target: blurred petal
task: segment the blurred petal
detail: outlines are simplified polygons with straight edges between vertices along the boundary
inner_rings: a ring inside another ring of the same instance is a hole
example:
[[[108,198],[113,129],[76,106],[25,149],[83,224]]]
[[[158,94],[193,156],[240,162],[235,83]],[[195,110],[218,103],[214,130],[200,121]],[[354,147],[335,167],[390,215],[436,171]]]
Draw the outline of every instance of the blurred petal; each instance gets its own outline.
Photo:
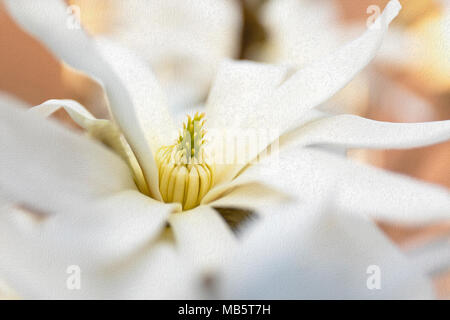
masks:
[[[293,142],[294,145],[335,145],[346,148],[400,149],[412,148],[444,142],[450,138],[450,120],[446,121],[441,121],[417,123],[395,123],[376,121],[352,115],[338,115],[324,118],[313,122],[300,129],[296,135]]]
[[[111,285],[111,279],[105,279],[110,286],[104,293],[112,299],[199,299],[201,287],[197,284],[198,279],[192,268],[186,261],[182,260],[176,251],[172,246],[159,245],[151,250],[144,250],[142,254],[132,259],[123,267],[115,278],[113,278],[114,282]]]
[[[212,109],[215,118],[211,121],[214,127],[219,124],[244,128],[272,127],[276,124],[280,130],[286,131],[296,126],[296,121],[300,119],[306,111],[324,102],[342,88],[362,69],[370,62],[375,55],[382,41],[389,24],[398,13],[401,5],[395,0],[389,3],[379,19],[379,23],[357,39],[332,54],[309,65],[299,70],[286,79],[289,74],[287,68],[245,63],[241,65],[235,63],[235,70],[231,70],[230,66],[225,65],[218,74],[218,79],[215,85],[219,88],[213,89],[209,99],[210,109]],[[226,92],[217,99],[215,92]],[[245,109],[246,114],[242,115],[241,109]],[[227,72],[224,68],[230,68],[231,72]],[[221,106],[225,99],[226,106]],[[246,97],[249,90],[251,95]],[[236,98],[230,98],[234,94]],[[249,104],[254,104],[245,108]]]
[[[174,259],[174,254],[151,246],[152,241],[164,226],[167,216],[171,210],[169,205],[165,205],[135,192],[131,191],[115,196],[84,212],[76,212],[67,219],[50,220],[39,224],[31,223],[27,225],[17,211],[10,215],[0,215],[0,239],[0,251],[2,258],[0,262],[0,274],[15,290],[19,297],[31,299],[86,299],[170,297],[170,292],[177,297],[177,293],[186,284],[178,283],[178,289],[174,287],[174,281],[185,277],[179,267],[181,263]],[[81,275],[81,290],[70,290],[66,283],[72,274],[68,271],[70,266],[80,269]],[[144,257],[136,257],[135,254],[145,248]],[[76,207],[77,211],[84,208]]]
[[[279,0],[275,1],[268,1],[264,4],[260,17],[261,21],[269,35],[267,40],[259,52],[254,52],[258,57],[264,61],[269,61],[273,63],[287,63],[301,67],[309,64],[331,52],[337,48],[341,42],[343,28],[338,28],[339,24],[339,10],[338,4],[332,1],[298,0]]]
[[[149,185],[150,190],[153,196],[159,199],[160,195],[157,186],[158,177],[157,170],[149,143],[154,143],[154,139],[148,141],[148,137],[158,133],[157,127],[166,125],[170,122],[162,123],[156,122],[148,123],[148,117],[143,116],[148,109],[156,112],[156,108],[163,116],[167,111],[165,101],[160,101],[161,94],[156,94],[151,100],[147,99],[146,90],[153,94],[159,90],[155,85],[154,78],[144,79],[148,74],[141,72],[137,73],[139,89],[129,91],[134,82],[129,83],[130,73],[139,70],[140,66],[133,65],[135,60],[128,60],[130,55],[113,53],[119,60],[115,62],[123,64],[123,68],[119,68],[115,63],[113,68],[100,52],[101,48],[80,29],[74,28],[69,28],[67,8],[63,1],[51,0],[43,2],[17,1],[6,0],[5,4],[9,12],[16,21],[31,34],[48,46],[56,55],[72,66],[94,76],[103,81],[109,99],[111,103],[111,111],[136,155]],[[143,91],[142,85],[147,79],[146,86]],[[131,96],[139,91],[139,96]],[[116,71],[123,71],[127,70],[123,74]],[[144,96],[146,100],[142,101]]]
[[[216,189],[215,194],[224,193],[232,187],[250,183],[261,183],[304,201],[321,203],[329,190],[333,190],[337,206],[344,211],[389,221],[410,224],[428,223],[450,218],[450,194],[446,189],[433,185],[420,182],[408,177],[359,164],[325,152],[306,148],[288,149],[280,153],[279,158],[269,159],[247,169],[230,184]]]
[[[180,254],[186,257],[196,264],[205,267],[220,265],[231,251],[236,247],[236,239],[230,228],[222,217],[215,210],[208,206],[201,206],[192,210],[181,213],[173,214],[169,217],[169,222],[172,228]]]
[[[253,184],[238,185],[234,188],[230,188],[226,193],[220,195],[217,199],[208,201],[207,205],[217,208],[232,208],[249,210],[254,211],[258,214],[263,214],[262,208],[272,205],[292,200],[292,199],[285,194],[274,189],[257,183]]]
[[[43,247],[50,251],[59,252],[63,255],[64,250],[70,250],[70,257],[78,262],[86,268],[104,267],[123,258],[156,238],[165,226],[169,214],[176,211],[177,205],[162,203],[133,190],[125,191],[88,203],[77,204],[66,210],[65,214],[36,220],[29,216],[28,223],[20,222],[18,215],[23,215],[22,220],[27,219],[28,212],[21,213],[19,208],[14,214],[4,211],[0,220],[3,228],[8,225],[9,232],[5,230],[3,243],[8,243],[11,247],[15,245],[12,234],[16,234],[21,241],[29,246],[35,241],[40,242]]]
[[[87,131],[92,137],[100,141],[115,151],[126,161],[132,172],[137,185],[140,191],[146,194],[149,194],[149,190],[141,169],[134,154],[129,145],[118,128],[112,121],[103,119],[97,119],[87,110],[81,105],[75,101],[71,100],[57,100],[53,99],[45,102],[38,106],[33,107],[29,112],[32,113],[37,113],[47,117],[61,108],[63,108],[77,124]]]
[[[260,106],[267,114],[265,118],[261,117],[259,121],[263,120],[267,123],[276,123],[283,132],[298,126],[297,122],[306,111],[319,105],[330,98],[341,89],[375,57],[390,23],[399,13],[401,6],[397,0],[391,0],[376,23],[359,38],[324,58],[310,64],[299,70],[283,83],[271,98],[263,102]]]
[[[111,121],[102,119],[97,120],[87,109],[76,101],[67,99],[63,100],[52,99],[32,108],[29,112],[39,114],[45,117],[49,116],[61,108],[64,108],[65,110],[71,117],[76,123],[84,129],[87,129],[92,126],[92,122],[97,122],[108,123]]]
[[[398,13],[401,7],[397,0],[392,0],[372,28],[368,30],[359,38],[324,58],[310,64],[292,74],[292,71],[285,67],[278,67],[247,63],[238,63],[225,65],[221,68],[216,82],[209,98],[207,111],[211,114],[210,118],[211,127],[219,129],[225,128],[229,129],[238,128],[250,130],[265,128],[279,131],[277,136],[270,135],[255,148],[248,148],[255,156],[264,149],[279,136],[304,124],[308,111],[329,99],[350,81],[372,60],[380,46],[390,23]],[[218,183],[231,179],[245,164],[241,164],[225,170],[231,171],[219,179]]]
[[[212,151],[218,159],[224,159],[223,149],[219,143],[214,143],[228,134],[233,135],[233,129],[240,129],[244,128],[249,129],[258,128],[258,124],[254,122],[259,116],[263,116],[257,102],[261,100],[263,96],[269,96],[282,82],[287,76],[289,70],[288,68],[256,63],[247,61],[226,61],[221,65],[208,98],[206,106],[206,112],[208,121],[207,126],[213,129],[217,135],[211,141]],[[216,166],[216,173],[215,180],[217,184],[230,180],[246,163],[231,164]],[[260,150],[246,146],[245,147],[248,151],[253,153],[248,155],[250,159],[256,156]],[[259,144],[266,146],[272,139],[278,138],[274,133],[273,137],[268,137],[268,141],[265,141]]]
[[[125,2],[118,0],[110,0],[106,2],[102,0],[71,0],[71,3],[79,5],[83,13],[81,17],[83,25],[89,28],[103,23],[104,30],[101,35],[123,45],[140,54],[152,68],[167,93],[171,106],[180,110],[197,103],[204,99],[220,62],[225,58],[231,58],[238,54],[240,43],[242,15],[238,1],[218,0],[129,0]]]
[[[13,107],[0,105],[0,145],[2,149],[0,160],[0,193],[2,197],[35,210],[49,214],[57,212],[63,213],[74,205],[84,203],[128,189],[136,189],[130,170],[122,160],[110,151],[90,140],[77,135],[50,121],[44,120]]]
[[[129,93],[136,113],[144,131],[146,138],[149,142],[154,153],[162,146],[170,144],[176,137],[176,132],[172,117],[169,113],[167,106],[166,97],[162,91],[155,77],[148,66],[130,51],[117,46],[105,39],[97,39],[98,48],[102,55],[120,77],[124,86]],[[124,107],[129,109],[132,107]]]
[[[247,61],[225,61],[221,65],[214,82],[207,101],[206,112],[208,116],[210,126],[214,128],[224,128],[235,127],[240,128],[251,127],[257,127],[257,123],[258,116],[263,116],[269,110],[260,110],[258,104],[264,96],[269,97],[281,83],[285,80],[289,73],[288,67],[280,67],[267,64],[263,64]],[[272,113],[277,110],[271,110]]]
[[[239,252],[230,259],[223,276],[221,292],[224,298],[245,299],[420,299],[433,297],[431,284],[412,264],[408,262],[377,228],[374,223],[363,218],[332,211],[326,212],[317,212],[314,208],[296,205],[273,208],[277,213],[264,220],[249,233]],[[381,290],[369,290],[367,283],[371,275],[369,266],[375,266],[380,272]]]

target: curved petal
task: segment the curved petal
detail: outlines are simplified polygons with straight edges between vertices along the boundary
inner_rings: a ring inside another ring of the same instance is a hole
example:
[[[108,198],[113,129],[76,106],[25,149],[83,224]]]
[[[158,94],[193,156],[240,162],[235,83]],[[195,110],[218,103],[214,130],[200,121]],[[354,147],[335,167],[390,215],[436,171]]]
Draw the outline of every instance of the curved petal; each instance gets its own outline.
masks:
[[[176,139],[176,130],[171,116],[168,111],[166,98],[159,85],[149,66],[130,51],[115,45],[106,39],[102,39],[98,38],[96,42],[97,47],[102,55],[120,77],[124,86],[129,93],[136,113],[144,131],[145,137],[149,142],[154,153],[162,146],[170,144]],[[131,109],[128,105],[125,109]]]
[[[216,199],[208,201],[207,204],[212,207],[217,208],[236,208],[254,211],[258,214],[264,214],[262,209],[268,206],[285,202],[291,201],[292,197],[287,196],[285,193],[279,192],[276,189],[270,188],[264,185],[256,183],[250,184],[239,185],[229,189],[223,194]]]
[[[260,64],[240,63],[222,66],[208,101],[208,110],[211,114],[211,127],[216,128],[255,130],[268,129],[267,136],[254,148],[246,147],[255,156],[281,135],[304,124],[308,111],[329,99],[350,81],[372,60],[380,46],[390,23],[398,13],[401,7],[397,0],[392,0],[388,4],[383,13],[377,20],[374,25],[359,38],[333,53],[308,65],[292,74],[292,70],[284,67],[265,66]],[[234,168],[224,167],[232,174],[227,174],[217,182],[228,181],[246,164],[238,165]]]
[[[188,263],[180,257],[173,246],[159,245],[149,250],[145,250],[139,257],[134,257],[130,264],[124,267],[111,285],[111,279],[107,279],[109,286],[108,290],[105,290],[106,296],[112,299],[188,299],[190,300],[201,298],[200,286],[198,284],[198,276]]]
[[[312,207],[301,205],[286,205],[281,207],[271,209],[277,211],[247,233],[247,237],[238,251],[224,268],[222,285],[219,291],[223,298],[244,299],[420,299],[433,297],[431,282],[391,244],[387,238],[379,231],[374,223],[363,218],[333,211],[321,212]],[[379,271],[381,290],[369,290],[368,283],[373,273],[371,267]]]
[[[208,110],[212,115],[211,122],[213,126],[232,126],[244,128],[272,127],[276,125],[281,131],[286,131],[294,127],[305,111],[317,106],[332,96],[348,83],[356,74],[368,64],[375,55],[381,43],[389,24],[398,13],[401,7],[397,0],[392,0],[388,5],[373,27],[360,37],[332,54],[299,70],[294,73],[286,67],[277,67],[245,62],[223,65],[218,74],[208,101]]]
[[[158,79],[166,90],[172,109],[182,109],[202,101],[208,92],[212,80],[222,59],[234,56],[238,53],[240,44],[242,14],[240,4],[234,1],[214,0],[154,0],[150,1],[142,0],[121,1],[115,0],[109,1],[107,9],[101,10],[105,5],[103,0],[80,1],[72,0],[72,3],[80,5],[80,9],[95,13],[96,17],[100,15],[106,16],[102,25],[105,30],[99,31],[115,42],[122,44],[134,51],[140,53],[152,67]],[[84,19],[87,15],[81,15],[83,24],[89,28],[92,24],[98,23],[98,19],[92,20]],[[104,12],[98,13],[99,9]]]
[[[0,193],[1,197],[28,207],[37,211],[50,214],[56,212],[64,212],[75,204],[84,203],[128,189],[136,189],[130,170],[122,160],[104,147],[90,140],[77,135],[50,121],[44,120],[13,107],[0,105],[0,144],[2,151],[0,158]]]
[[[280,86],[272,97],[261,104],[260,109],[279,110],[276,114],[272,111],[267,120],[278,125],[281,131],[285,132],[298,126],[297,122],[306,111],[319,105],[327,100],[340,90],[351,80],[373,59],[382,43],[382,41],[390,23],[399,13],[401,6],[397,0],[391,0],[373,26],[360,37],[326,57],[306,66],[295,73]]]
[[[9,235],[16,233],[25,241],[38,240],[48,249],[62,252],[66,248],[70,248],[72,259],[77,260],[87,268],[105,266],[123,258],[128,254],[147,244],[157,236],[165,226],[169,215],[177,210],[177,205],[161,203],[134,190],[127,190],[92,202],[73,205],[62,214],[35,221],[30,218],[28,223],[29,227],[25,228],[25,224],[12,214],[3,213],[1,221],[4,226],[9,225],[12,231],[4,232],[5,242],[9,241]],[[26,216],[26,212],[19,208],[14,213]]]
[[[115,283],[109,283],[120,270],[123,263],[128,263],[128,258],[143,249],[150,250],[152,242],[165,227],[168,215],[175,210],[175,206],[162,203],[145,196],[136,191],[126,191],[89,204],[78,204],[69,210],[70,215],[58,215],[38,222],[19,209],[14,209],[0,214],[0,253],[2,257],[0,264],[0,273],[4,278],[19,295],[28,298],[57,298],[85,296],[92,297],[99,295],[112,295],[116,292],[101,291],[104,286],[111,286]],[[69,291],[65,282],[69,276],[66,269],[70,266],[80,267],[82,278],[82,292]],[[123,296],[131,292],[122,292]]]
[[[169,223],[172,228],[180,254],[190,260],[201,268],[206,268],[220,265],[236,247],[236,239],[231,229],[226,223],[224,219],[215,210],[208,206],[201,206],[187,212],[172,214],[169,218]]]
[[[379,219],[410,224],[428,223],[450,218],[450,194],[446,189],[418,181],[411,178],[368,166],[359,164],[322,151],[304,148],[287,149],[280,153],[279,158],[269,159],[249,168],[244,171],[230,184],[216,189],[213,194],[217,197],[227,191],[231,187],[252,183],[261,183],[304,201],[322,203],[329,190],[333,190],[335,197],[335,204],[342,210]]]
[[[149,193],[148,187],[138,162],[128,143],[125,139],[120,131],[112,121],[103,119],[97,119],[87,110],[81,105],[75,101],[71,100],[60,100],[52,99],[30,109],[29,113],[37,113],[47,117],[61,108],[63,108],[76,123],[88,132],[89,135],[105,144],[116,152],[126,161],[129,167],[132,172],[137,185],[140,191],[148,195]]]
[[[23,28],[43,42],[59,57],[72,66],[94,76],[103,81],[110,102],[113,115],[135,153],[149,185],[150,191],[155,198],[160,199],[157,170],[150,144],[154,139],[148,139],[158,132],[155,128],[168,125],[169,122],[162,123],[157,121],[148,123],[149,118],[143,116],[149,109],[153,111],[157,110],[163,114],[167,113],[167,107],[164,101],[159,100],[161,96],[153,78],[144,79],[144,72],[138,72],[140,67],[133,64],[135,59],[126,54],[122,55],[116,63],[124,64],[123,68],[119,68],[116,64],[112,67],[99,50],[99,46],[80,29],[72,26],[68,26],[68,16],[67,7],[62,1],[52,0],[41,2],[21,1],[10,1],[5,1],[6,7],[11,15]],[[132,72],[137,72],[139,89],[129,91],[134,82],[129,82],[129,77]],[[151,100],[146,93],[141,91],[143,82],[147,84],[145,88],[148,92],[154,94]],[[116,72],[126,70],[122,79],[122,74]],[[141,93],[137,96],[131,96],[137,92],[137,90]]]
[[[289,67],[284,67],[258,63],[249,61],[237,61],[227,60],[221,64],[209,94],[206,106],[206,111],[209,121],[209,125],[213,128],[225,128],[234,127],[239,128],[254,127],[258,127],[257,119],[262,116],[267,117],[272,113],[278,111],[271,108],[271,110],[261,110],[258,104],[264,97],[268,97],[273,94],[276,88],[281,85],[288,76],[290,71]],[[265,119],[267,125],[274,123],[270,119]]]
[[[298,130],[297,137],[290,137],[293,148],[296,145],[335,145],[346,148],[365,148],[388,149],[397,149],[412,148],[439,143],[450,139],[450,120],[444,121],[437,121],[418,123],[394,123],[377,121],[368,119],[353,115],[337,115],[324,118],[310,123]]]

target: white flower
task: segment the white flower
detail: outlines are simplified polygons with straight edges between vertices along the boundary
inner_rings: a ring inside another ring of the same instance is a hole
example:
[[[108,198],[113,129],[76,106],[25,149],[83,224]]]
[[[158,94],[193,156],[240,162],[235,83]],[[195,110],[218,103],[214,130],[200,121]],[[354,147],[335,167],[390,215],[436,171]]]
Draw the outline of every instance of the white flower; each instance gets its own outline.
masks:
[[[95,0],[71,0],[70,3],[79,6],[82,23],[94,31],[95,36],[105,37],[131,49],[139,54],[148,61],[155,74],[168,96],[169,106],[176,109],[189,107],[205,98],[209,87],[220,63],[225,58],[233,58],[238,54],[242,21],[240,7],[237,1],[219,0],[131,0],[125,1],[111,0],[107,2]],[[99,23],[104,25],[96,28]]]
[[[367,10],[367,23],[341,23],[340,18],[340,11],[336,3],[332,1],[296,0],[275,0],[266,2],[261,10],[260,19],[268,35],[266,43],[255,54],[254,59],[271,63],[295,65],[301,67],[329,54],[335,50],[344,42],[358,33],[379,14],[379,6],[369,6]],[[419,79],[423,79],[421,85],[426,88],[438,88],[441,92],[447,90],[449,86],[448,78],[449,58],[447,49],[450,43],[446,33],[450,20],[449,10],[445,9],[440,13],[422,19],[423,21],[408,29],[399,25],[393,26],[385,39],[382,47],[376,58],[376,62],[388,67],[401,68],[414,75]],[[328,102],[326,108],[334,110],[343,109],[348,112],[361,114],[373,100],[374,90],[367,90],[368,86],[377,81],[387,82],[386,76],[375,70],[368,68],[347,85],[341,92]],[[406,8],[414,12],[414,7],[427,7],[425,3],[407,3]],[[401,94],[406,90],[397,84],[393,83],[387,87],[394,87],[397,94]],[[413,93],[409,93],[410,99],[418,100]],[[414,112],[406,108],[402,112],[406,114]],[[422,101],[415,101],[418,106],[423,107]],[[426,8],[416,8],[416,12],[421,12]],[[375,100],[379,95],[375,94]]]
[[[226,299],[428,299],[434,296],[430,281],[423,274],[422,270],[408,261],[370,220],[340,211],[334,211],[330,200],[328,208],[319,211],[315,208],[307,205],[302,206],[286,204],[278,215],[272,215],[254,225],[246,234],[239,249],[217,275],[214,290],[218,297]]]
[[[178,171],[169,171],[169,188],[163,188],[164,174],[161,148],[172,144],[177,137],[164,97],[148,69],[126,51],[107,42],[93,41],[80,30],[65,29],[65,7],[60,1],[47,1],[44,12],[39,2],[4,1],[12,16],[65,62],[101,80],[110,104],[113,121],[94,118],[75,101],[51,100],[35,108],[34,112],[49,114],[62,106],[90,135],[115,150],[114,154],[99,144],[17,109],[6,106],[0,107],[0,144],[3,149],[0,162],[0,194],[10,205],[3,205],[0,214],[0,275],[23,297],[186,297],[191,279],[188,272],[179,272],[184,268],[203,269],[221,265],[235,251],[237,239],[215,208],[230,208],[248,209],[262,216],[284,209],[288,199],[294,207],[302,202],[322,203],[326,193],[333,187],[337,210],[388,220],[418,223],[449,217],[450,199],[446,190],[382,171],[354,164],[328,151],[349,148],[410,148],[447,140],[450,135],[450,122],[406,124],[383,123],[349,115],[328,115],[312,109],[336,93],[373,58],[390,23],[400,9],[399,1],[391,1],[380,18],[380,29],[370,29],[359,38],[332,54],[299,70],[247,62],[225,62],[220,69],[208,99],[206,113],[209,128],[234,132],[246,129],[272,128],[279,131],[279,153],[263,154],[276,138],[264,139],[257,146],[244,144],[247,160],[262,155],[260,166],[242,162],[223,165],[214,162],[209,173],[207,194],[196,196],[193,210],[181,211],[187,207],[184,195],[192,191],[188,186],[202,184],[200,168],[196,177],[184,175],[185,171],[204,164],[176,163]],[[86,279],[83,289],[71,291],[66,288],[66,267],[73,264],[80,266]],[[179,264],[168,234],[172,232],[177,251],[186,263]],[[30,218],[28,210],[43,215],[42,219]],[[211,141],[211,148],[219,154],[217,141]],[[273,155],[278,157],[278,164],[271,163]]]

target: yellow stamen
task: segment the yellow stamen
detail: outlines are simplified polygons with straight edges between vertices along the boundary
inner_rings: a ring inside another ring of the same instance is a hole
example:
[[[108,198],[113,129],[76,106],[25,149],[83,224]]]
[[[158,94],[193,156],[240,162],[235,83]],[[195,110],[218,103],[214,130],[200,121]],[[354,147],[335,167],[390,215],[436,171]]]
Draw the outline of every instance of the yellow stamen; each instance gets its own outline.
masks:
[[[201,200],[210,189],[214,182],[214,167],[206,161],[206,154],[203,147],[205,143],[204,137],[206,133],[204,126],[205,122],[203,114],[196,113],[192,119],[189,115],[187,122],[183,124],[183,129],[176,143],[172,145],[160,148],[156,156],[159,173],[159,179],[160,183],[159,187],[163,200],[170,203],[175,202],[180,203],[184,210],[189,210],[199,205]]]

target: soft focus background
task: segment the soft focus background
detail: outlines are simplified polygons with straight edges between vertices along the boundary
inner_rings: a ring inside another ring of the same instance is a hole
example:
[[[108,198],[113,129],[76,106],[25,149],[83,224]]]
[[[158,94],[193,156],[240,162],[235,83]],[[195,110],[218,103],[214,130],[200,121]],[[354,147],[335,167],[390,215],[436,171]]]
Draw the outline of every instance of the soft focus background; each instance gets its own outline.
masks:
[[[138,52],[147,60],[170,95],[173,112],[181,112],[203,102],[218,64],[224,58],[248,59],[276,63],[288,63],[302,65],[320,55],[328,52],[364,30],[367,21],[376,11],[376,6],[383,8],[388,0],[199,0],[193,1],[161,0],[68,0],[68,4],[75,5],[73,15],[79,15],[83,26],[94,36],[110,38]],[[338,112],[350,112],[378,120],[397,122],[414,122],[450,119],[450,0],[400,0],[404,9],[395,21],[391,38],[387,40],[379,56],[368,70],[354,81],[325,108]],[[0,1],[0,95],[20,100],[26,105],[35,105],[51,98],[72,98],[85,105],[97,116],[105,116],[105,109],[91,98],[90,90],[96,90],[89,79],[56,61],[46,49],[15,26],[4,10]],[[450,188],[450,142],[430,147],[404,151],[396,150],[380,151],[352,150],[349,155],[360,161]],[[400,225],[379,224],[385,233],[407,254],[421,260],[420,252],[433,254],[437,244],[450,240],[450,222],[410,229]],[[433,275],[439,298],[450,298],[450,260],[446,270],[437,270]],[[56,116],[71,125],[63,112]]]

